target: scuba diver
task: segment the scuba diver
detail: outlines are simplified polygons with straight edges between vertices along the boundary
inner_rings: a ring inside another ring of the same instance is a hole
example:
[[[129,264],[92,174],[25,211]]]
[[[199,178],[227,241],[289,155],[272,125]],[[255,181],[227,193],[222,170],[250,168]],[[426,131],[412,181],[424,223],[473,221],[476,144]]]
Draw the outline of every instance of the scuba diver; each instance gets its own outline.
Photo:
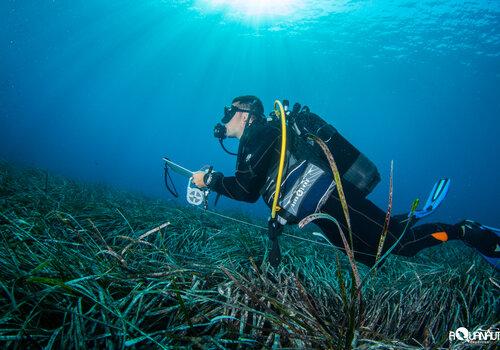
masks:
[[[335,128],[310,111],[308,107],[295,104],[292,111],[288,111],[288,101],[283,101],[288,124],[287,145],[281,181],[277,179],[282,148],[282,129],[275,112],[268,119],[264,114],[263,104],[259,98],[249,95],[234,98],[231,105],[225,108],[221,122],[215,126],[214,133],[226,152],[230,153],[223,145],[224,138],[238,138],[239,144],[237,156],[235,175],[229,177],[213,170],[193,172],[192,181],[198,188],[210,190],[237,201],[256,202],[260,195],[270,208],[278,192],[276,219],[270,219],[268,235],[275,241],[284,225],[297,223],[309,215],[315,213],[325,213],[337,219],[345,233],[348,226],[331,169],[324,154],[318,146],[310,143],[299,135],[308,134],[317,135],[328,147],[334,156],[349,209],[354,259],[370,267],[375,264],[379,241],[386,218],[386,212],[366,198],[380,180],[380,176],[374,164],[345,139]],[[434,187],[424,209],[407,214],[390,217],[383,253],[394,245],[393,254],[410,257],[423,249],[453,240],[459,240],[474,248],[490,263],[498,269],[499,249],[499,230],[466,219],[456,224],[437,223],[415,224],[421,218],[431,213],[445,197],[449,184],[449,179],[442,179]],[[331,243],[343,250],[343,244],[339,229],[333,221],[321,218],[314,221]],[[276,185],[280,182],[278,191]]]

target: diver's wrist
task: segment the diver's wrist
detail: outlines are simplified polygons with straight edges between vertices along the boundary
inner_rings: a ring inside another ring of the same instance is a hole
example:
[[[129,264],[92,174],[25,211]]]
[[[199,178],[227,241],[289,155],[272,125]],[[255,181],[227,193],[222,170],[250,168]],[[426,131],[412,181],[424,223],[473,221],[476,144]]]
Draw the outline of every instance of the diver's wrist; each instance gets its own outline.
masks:
[[[210,186],[211,182],[212,184],[213,177],[211,171],[210,173],[206,173],[203,178],[204,183],[206,186]]]
[[[211,171],[213,172],[208,172],[204,175],[203,180],[206,186],[208,187],[212,187],[221,179],[223,175],[221,173]]]

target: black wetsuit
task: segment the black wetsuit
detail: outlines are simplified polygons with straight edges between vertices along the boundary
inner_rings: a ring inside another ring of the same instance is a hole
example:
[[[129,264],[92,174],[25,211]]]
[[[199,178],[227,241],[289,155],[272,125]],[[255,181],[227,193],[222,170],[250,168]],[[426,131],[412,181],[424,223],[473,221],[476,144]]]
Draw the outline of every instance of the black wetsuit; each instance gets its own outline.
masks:
[[[256,202],[263,190],[270,169],[278,163],[279,159],[281,143],[281,129],[261,122],[248,125],[240,141],[235,176],[225,176],[220,173],[214,173],[209,177],[205,175],[205,181],[212,190],[220,194],[239,201]],[[347,187],[345,191],[348,205],[352,230],[355,259],[369,266],[373,265],[378,245],[384,224],[386,213],[370,201],[362,196],[358,196]],[[448,239],[458,239],[458,226],[439,223],[432,223],[410,227],[393,252],[398,255],[413,256],[422,249],[439,244]],[[335,188],[331,193],[320,210],[336,218],[343,228],[343,232],[348,232],[342,208]],[[314,221],[320,228],[329,240],[339,248],[343,249],[341,237],[336,226],[332,221],[324,219]],[[404,231],[404,222],[392,216],[384,248],[384,252],[394,244]],[[321,195],[315,194],[317,203],[320,199]]]

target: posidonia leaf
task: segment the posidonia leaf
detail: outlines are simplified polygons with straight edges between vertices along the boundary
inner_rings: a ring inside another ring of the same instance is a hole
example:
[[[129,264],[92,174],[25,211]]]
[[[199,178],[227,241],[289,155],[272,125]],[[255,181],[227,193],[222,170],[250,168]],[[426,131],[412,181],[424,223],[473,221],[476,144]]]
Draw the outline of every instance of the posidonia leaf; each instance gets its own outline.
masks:
[[[65,284],[63,280],[54,278],[32,276],[27,279],[27,282],[36,283],[40,283],[54,286],[58,286],[70,292],[74,292],[74,290],[70,287]]]
[[[391,159],[390,172],[390,182],[389,191],[388,208],[385,219],[383,228],[379,242],[376,255],[375,262],[377,262],[383,249],[383,248],[388,231],[391,215],[392,210],[393,192],[393,162]]]
[[[130,347],[135,345],[140,342],[145,340],[149,338],[145,336],[141,336],[139,337],[125,341],[124,346],[126,347]]]
[[[234,320],[239,321],[239,319],[235,317],[231,316],[220,315],[222,316],[217,316],[211,319],[210,322],[211,323],[216,323],[223,320]]]
[[[42,270],[50,264],[51,260],[50,259],[43,262],[36,267],[32,270],[31,270],[29,274],[32,275],[36,273],[37,272]]]

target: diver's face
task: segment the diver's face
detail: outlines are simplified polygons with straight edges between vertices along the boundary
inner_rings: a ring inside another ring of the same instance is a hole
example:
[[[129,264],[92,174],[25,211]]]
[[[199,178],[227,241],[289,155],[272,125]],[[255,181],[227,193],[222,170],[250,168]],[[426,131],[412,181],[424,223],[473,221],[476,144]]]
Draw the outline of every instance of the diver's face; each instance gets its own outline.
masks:
[[[229,138],[237,138],[239,139],[243,133],[248,117],[248,112],[243,112],[239,111],[235,113],[235,114],[227,124],[225,124],[226,130],[226,136]]]

